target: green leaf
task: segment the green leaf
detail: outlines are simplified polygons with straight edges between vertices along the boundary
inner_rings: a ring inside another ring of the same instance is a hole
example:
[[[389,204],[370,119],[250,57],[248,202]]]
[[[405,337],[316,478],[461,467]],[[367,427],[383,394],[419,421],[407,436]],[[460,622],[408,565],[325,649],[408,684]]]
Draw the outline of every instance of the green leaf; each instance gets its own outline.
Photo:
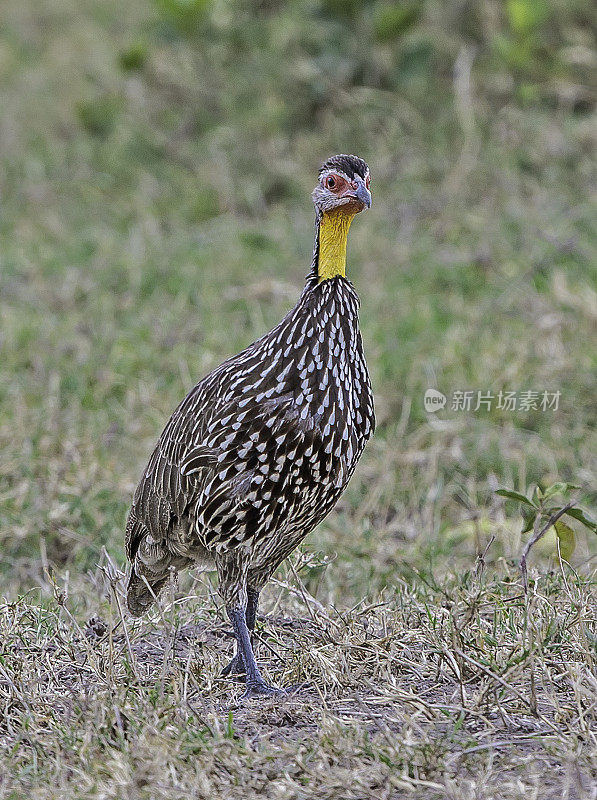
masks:
[[[526,533],[533,529],[535,521],[537,514],[534,508],[530,510],[525,510],[523,513],[523,526],[522,533]]]
[[[388,41],[403,34],[416,23],[421,13],[420,3],[411,2],[398,4],[383,5],[376,8],[373,19],[373,28],[377,39],[381,41]]]
[[[595,533],[597,533],[597,523],[585,514],[581,509],[577,508],[572,508],[565,512],[568,515],[572,517],[580,522]]]
[[[543,497],[543,493],[539,485],[536,485],[532,496],[533,496],[533,501],[537,503],[541,501]]]
[[[558,493],[561,494],[567,491],[567,484],[563,482],[556,482],[545,489],[544,494],[544,499],[547,499]]]
[[[502,489],[498,489],[495,493],[500,496],[515,500],[523,503],[534,508],[537,508],[536,504],[524,495],[518,492],[512,490]]]
[[[507,0],[506,5],[507,18],[511,29],[520,36],[526,36],[534,32],[550,15],[550,7],[547,0]]]
[[[554,525],[559,543],[559,552],[561,559],[569,562],[574,552],[576,545],[575,534],[572,528],[561,520],[558,520]]]
[[[568,491],[581,488],[577,485],[576,485],[565,482],[556,482],[544,490],[543,498],[547,499],[551,497],[556,494],[566,494]]]

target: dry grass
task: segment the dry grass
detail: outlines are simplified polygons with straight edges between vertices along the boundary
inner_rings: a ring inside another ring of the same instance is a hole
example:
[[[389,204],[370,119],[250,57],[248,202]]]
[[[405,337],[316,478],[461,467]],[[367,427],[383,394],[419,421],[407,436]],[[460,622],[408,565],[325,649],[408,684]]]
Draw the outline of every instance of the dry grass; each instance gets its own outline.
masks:
[[[239,703],[242,685],[217,677],[233,648],[229,626],[217,603],[204,600],[208,585],[190,584],[184,600],[164,600],[152,619],[122,627],[122,584],[108,557],[86,584],[86,601],[103,613],[86,624],[72,612],[65,588],[55,587],[54,601],[42,605],[32,597],[1,605],[2,655],[0,665],[1,738],[5,770],[0,783],[0,797],[187,798],[340,798],[348,800],[413,797],[461,800],[534,797],[572,800],[595,797],[596,733],[595,582],[573,575],[549,574],[534,584],[526,606],[517,573],[501,559],[488,578],[482,569],[437,584],[397,582],[374,602],[363,602],[351,609],[324,608],[309,595],[296,568],[288,571],[287,588],[271,588],[265,605],[270,614],[258,624],[260,656],[270,678],[290,689],[287,699]]]

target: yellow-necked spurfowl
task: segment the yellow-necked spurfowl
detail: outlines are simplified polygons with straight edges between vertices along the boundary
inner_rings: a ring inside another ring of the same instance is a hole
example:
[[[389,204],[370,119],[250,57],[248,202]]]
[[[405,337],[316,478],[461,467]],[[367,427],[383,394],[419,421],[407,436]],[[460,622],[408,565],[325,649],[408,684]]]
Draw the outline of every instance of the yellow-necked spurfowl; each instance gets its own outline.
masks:
[[[246,696],[278,692],[266,684],[255,661],[252,643],[259,593],[277,567],[331,510],[346,487],[375,424],[372,392],[359,330],[357,294],[345,275],[347,233],[353,217],[371,204],[369,167],[354,155],[336,155],[324,163],[312,195],[316,211],[315,240],[312,267],[298,303],[275,328],[202,379],[175,410],[158,441],[136,491],[126,527],[126,552],[132,564],[127,598],[130,612],[137,617],[148,609],[168,579],[170,572],[190,565],[218,572],[219,586],[237,641],[237,653],[223,674],[245,674]]]

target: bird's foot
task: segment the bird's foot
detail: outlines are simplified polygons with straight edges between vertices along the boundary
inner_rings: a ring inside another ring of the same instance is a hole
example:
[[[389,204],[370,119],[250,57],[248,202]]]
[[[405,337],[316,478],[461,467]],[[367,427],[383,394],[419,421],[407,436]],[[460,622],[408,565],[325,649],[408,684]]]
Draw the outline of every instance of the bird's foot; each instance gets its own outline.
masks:
[[[270,686],[263,681],[252,681],[247,684],[246,690],[241,699],[241,702],[257,697],[283,697],[287,694],[285,690],[276,687]]]
[[[220,673],[221,677],[227,677],[227,676],[239,678],[244,678],[245,674],[245,666],[241,655],[237,653],[231,661],[224,667]]]

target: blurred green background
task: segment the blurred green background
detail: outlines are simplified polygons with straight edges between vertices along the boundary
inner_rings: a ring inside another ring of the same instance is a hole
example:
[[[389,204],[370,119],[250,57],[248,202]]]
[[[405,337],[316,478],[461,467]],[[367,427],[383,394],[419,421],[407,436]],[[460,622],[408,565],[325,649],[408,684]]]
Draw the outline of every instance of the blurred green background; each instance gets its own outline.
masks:
[[[454,569],[474,564],[475,551],[496,534],[491,556],[515,557],[520,548],[519,519],[492,491],[502,484],[522,489],[534,481],[571,480],[594,488],[597,293],[596,286],[597,8],[592,0],[346,1],[134,0],[2,0],[0,31],[0,516],[0,592],[10,594],[44,584],[44,567],[81,576],[97,562],[103,546],[122,564],[124,522],[131,495],[151,449],[173,407],[205,372],[270,328],[295,303],[311,258],[313,213],[310,195],[319,163],[335,152],[356,152],[371,166],[373,207],[351,226],[348,271],[360,294],[363,335],[376,396],[379,429],[337,511],[307,542],[307,548],[337,556],[333,570],[312,570],[310,589],[341,602],[379,589],[407,569]],[[425,413],[422,394],[430,386],[450,395],[457,390],[561,391],[559,410]],[[580,566],[591,553],[584,538],[574,558]]]

